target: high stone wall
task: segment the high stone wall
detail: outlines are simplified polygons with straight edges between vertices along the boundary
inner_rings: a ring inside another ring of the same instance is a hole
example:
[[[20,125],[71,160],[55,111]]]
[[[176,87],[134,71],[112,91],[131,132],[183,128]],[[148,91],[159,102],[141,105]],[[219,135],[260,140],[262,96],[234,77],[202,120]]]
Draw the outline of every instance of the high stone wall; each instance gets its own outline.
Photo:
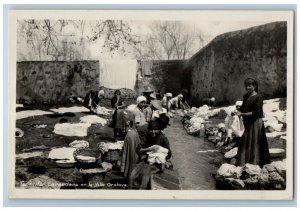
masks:
[[[76,61],[72,62],[56,61],[28,61],[24,62],[17,62],[17,103],[25,103],[30,104],[34,103],[53,104],[68,102],[69,97],[75,96],[83,98],[89,90],[98,89],[99,85],[99,61]]]
[[[237,31],[231,32],[218,36],[205,47],[193,56],[189,61],[189,65],[192,70],[190,92],[193,101],[195,105],[202,105],[202,98],[215,97],[217,104],[229,104],[241,99],[245,92],[244,85],[244,80],[248,77],[253,77],[257,79],[259,84],[259,92],[263,94],[264,98],[286,97],[287,53],[287,27],[286,22],[276,22],[268,24]]]
[[[151,74],[146,75],[142,73],[145,72],[141,69],[139,69],[137,75],[137,79],[135,89],[140,95],[146,87],[148,86],[155,90],[161,90],[161,93],[172,92],[173,94],[177,94],[184,88],[188,88],[190,81],[189,75],[189,71],[186,60],[158,60],[154,61],[141,61],[150,63],[151,68]]]

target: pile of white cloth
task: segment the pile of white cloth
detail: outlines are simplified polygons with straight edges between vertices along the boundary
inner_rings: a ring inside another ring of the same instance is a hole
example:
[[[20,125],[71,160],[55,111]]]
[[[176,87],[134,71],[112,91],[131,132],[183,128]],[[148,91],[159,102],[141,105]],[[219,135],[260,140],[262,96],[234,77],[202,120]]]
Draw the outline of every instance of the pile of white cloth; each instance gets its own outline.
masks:
[[[55,148],[51,150],[48,156],[49,159],[58,160],[68,160],[74,162],[75,162],[74,156],[74,152],[78,149],[71,147],[63,147],[61,148]]]
[[[156,150],[151,151],[147,152],[148,156],[148,160],[147,161],[151,164],[157,163],[158,164],[165,164],[167,155],[169,150],[165,148],[158,145],[154,145],[148,148],[151,149],[155,149],[156,147]]]
[[[243,134],[245,129],[244,126],[243,122],[242,117],[240,117],[236,115],[231,115],[231,112],[229,112],[229,113],[225,119],[225,127],[227,134],[227,138],[228,136],[231,140],[233,134],[237,137],[242,137]]]
[[[87,131],[88,129],[91,125],[91,123],[73,123],[75,124],[67,123],[63,123],[61,124],[59,123],[54,126],[54,130],[53,132],[60,135],[68,136],[72,136],[83,137],[87,136]]]

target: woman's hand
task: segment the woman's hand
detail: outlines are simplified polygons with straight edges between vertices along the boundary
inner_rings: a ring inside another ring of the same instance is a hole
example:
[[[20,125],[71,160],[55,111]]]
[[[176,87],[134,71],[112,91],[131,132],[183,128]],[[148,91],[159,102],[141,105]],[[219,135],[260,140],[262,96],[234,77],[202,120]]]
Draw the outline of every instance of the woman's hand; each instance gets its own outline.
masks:
[[[157,152],[159,150],[159,146],[155,145],[152,146],[148,148],[150,149],[150,150],[154,152]]]
[[[236,111],[235,114],[240,117],[241,115],[242,117],[242,113],[240,111]]]

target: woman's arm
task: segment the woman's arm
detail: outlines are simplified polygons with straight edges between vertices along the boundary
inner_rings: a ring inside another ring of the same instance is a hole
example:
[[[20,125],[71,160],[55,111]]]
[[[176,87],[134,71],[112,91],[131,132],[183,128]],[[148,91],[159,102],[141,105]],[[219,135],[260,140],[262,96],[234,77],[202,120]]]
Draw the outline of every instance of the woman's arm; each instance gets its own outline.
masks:
[[[236,114],[239,116],[252,116],[253,114],[253,112],[250,112],[242,113],[239,111],[238,110]]]
[[[122,109],[126,107],[126,105],[123,101],[122,104],[118,106],[117,105],[117,109]]]

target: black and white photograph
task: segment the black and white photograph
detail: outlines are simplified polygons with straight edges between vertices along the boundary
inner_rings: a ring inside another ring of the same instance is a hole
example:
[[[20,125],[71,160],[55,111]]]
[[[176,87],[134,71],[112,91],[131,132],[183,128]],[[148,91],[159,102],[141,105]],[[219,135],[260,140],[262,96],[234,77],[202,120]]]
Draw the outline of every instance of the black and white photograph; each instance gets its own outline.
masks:
[[[11,10],[10,15],[10,68],[10,85],[9,192],[11,198],[96,199],[284,199],[293,199],[293,167],[294,157],[293,118],[294,80],[293,76],[294,48],[294,31],[293,12],[289,11],[128,11],[83,11]]]

